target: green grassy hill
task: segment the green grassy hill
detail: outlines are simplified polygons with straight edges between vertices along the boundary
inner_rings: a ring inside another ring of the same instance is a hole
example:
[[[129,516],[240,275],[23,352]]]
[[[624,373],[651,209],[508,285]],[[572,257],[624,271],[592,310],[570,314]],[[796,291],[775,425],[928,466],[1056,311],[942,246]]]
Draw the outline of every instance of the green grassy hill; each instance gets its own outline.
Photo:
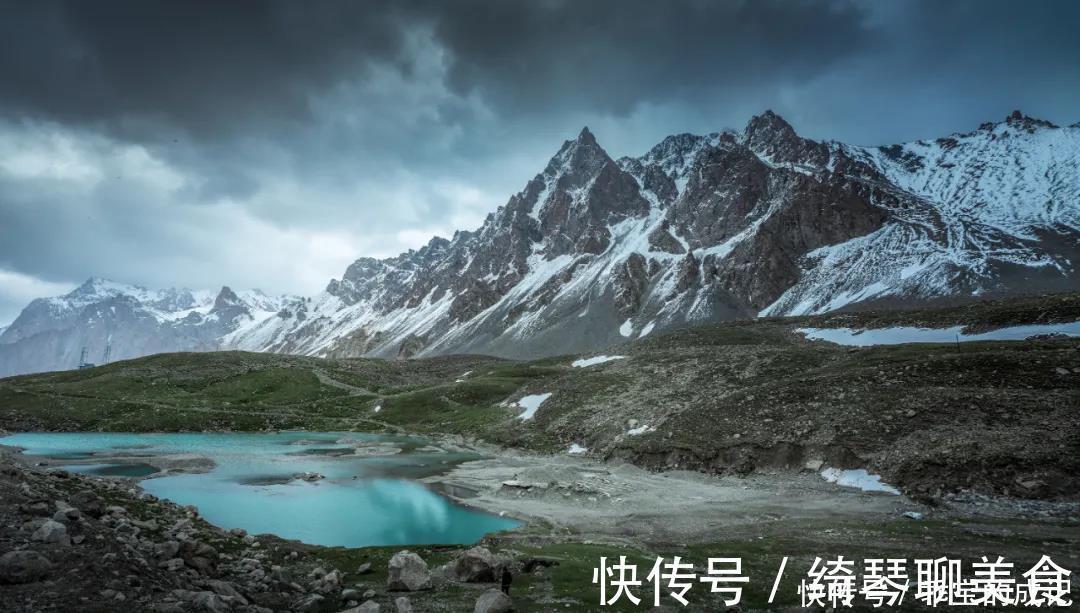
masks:
[[[561,452],[576,442],[602,458],[619,458],[652,468],[680,468],[725,473],[807,465],[869,466],[913,494],[926,495],[962,488],[1027,497],[1075,497],[1080,471],[1080,344],[1074,339],[850,348],[806,340],[792,330],[797,326],[927,322],[984,327],[995,324],[1063,320],[1076,312],[1080,295],[1025,299],[951,309],[740,322],[661,334],[606,351],[625,358],[585,368],[571,367],[574,356],[519,363],[474,355],[399,361],[364,359],[325,360],[316,358],[236,352],[164,354],[83,370],[0,379],[0,427],[10,430],[192,431],[300,428],[452,434],[543,452]],[[516,401],[526,394],[552,394],[531,421],[520,420]]]

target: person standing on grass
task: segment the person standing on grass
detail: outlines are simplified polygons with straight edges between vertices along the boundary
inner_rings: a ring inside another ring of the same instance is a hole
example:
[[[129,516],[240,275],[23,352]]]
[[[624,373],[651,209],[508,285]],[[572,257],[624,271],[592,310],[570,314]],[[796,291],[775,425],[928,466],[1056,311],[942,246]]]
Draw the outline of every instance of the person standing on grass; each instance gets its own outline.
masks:
[[[512,575],[508,567],[509,566],[503,566],[501,577],[501,590],[505,595],[510,596],[510,588],[512,581]]]

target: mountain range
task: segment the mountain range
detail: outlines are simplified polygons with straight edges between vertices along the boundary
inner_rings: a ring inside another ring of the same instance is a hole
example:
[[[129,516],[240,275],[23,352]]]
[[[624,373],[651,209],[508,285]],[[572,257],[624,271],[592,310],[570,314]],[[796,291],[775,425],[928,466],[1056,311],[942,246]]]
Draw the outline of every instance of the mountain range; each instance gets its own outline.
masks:
[[[1074,262],[1080,254],[1080,123],[1064,128],[1017,112],[967,133],[889,146],[869,147],[804,139],[781,117],[769,111],[752,118],[743,130],[669,136],[640,157],[611,158],[588,129],[563,144],[545,168],[473,231],[461,231],[388,259],[360,258],[315,297],[268,296],[260,292],[151,290],[94,278],[65,296],[34,300],[0,335],[0,376],[76,367],[85,346],[89,362],[106,354],[117,359],[164,351],[238,349],[337,357],[376,356],[401,358],[456,353],[480,353],[519,358],[589,351],[666,329],[745,317],[811,314],[841,310],[1080,288]]]

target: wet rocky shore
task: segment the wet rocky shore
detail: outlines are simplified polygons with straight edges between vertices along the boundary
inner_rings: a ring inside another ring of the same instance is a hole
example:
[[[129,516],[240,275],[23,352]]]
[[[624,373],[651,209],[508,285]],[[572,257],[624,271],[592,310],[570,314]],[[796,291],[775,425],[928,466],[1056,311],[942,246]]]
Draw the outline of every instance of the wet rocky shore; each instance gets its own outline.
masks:
[[[0,450],[0,610],[7,612],[77,611],[87,613],[127,610],[172,613],[195,611],[251,613],[351,611],[369,613],[381,611],[407,612],[423,602],[422,610],[460,610],[460,593],[453,598],[458,605],[440,605],[439,590],[465,585],[475,593],[475,610],[489,613],[510,610],[511,601],[494,588],[503,568],[518,570],[523,562],[479,548],[447,548],[439,554],[445,563],[432,567],[415,551],[374,551],[369,562],[339,568],[325,559],[325,549],[269,536],[251,536],[240,530],[225,531],[204,521],[194,507],[183,507],[142,492],[133,479],[99,478],[29,465],[8,450]]]

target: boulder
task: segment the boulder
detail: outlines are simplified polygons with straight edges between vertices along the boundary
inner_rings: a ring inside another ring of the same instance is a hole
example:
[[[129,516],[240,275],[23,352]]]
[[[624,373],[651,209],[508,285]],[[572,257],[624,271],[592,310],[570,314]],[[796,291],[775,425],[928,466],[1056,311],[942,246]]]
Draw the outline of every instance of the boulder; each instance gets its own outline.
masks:
[[[410,599],[404,596],[396,598],[395,603],[396,613],[415,613],[413,608]]]
[[[78,521],[82,518],[82,512],[77,508],[61,500],[59,500],[54,503],[56,506],[56,513],[53,514],[53,521],[58,521],[65,524]]]
[[[217,557],[217,551],[210,545],[193,539],[184,541],[180,543],[179,552],[180,556],[185,558],[192,557],[204,557],[209,559],[213,559]]]
[[[389,560],[388,589],[392,591],[414,591],[430,589],[432,585],[430,571],[425,561],[415,553],[406,550],[398,552]]]
[[[300,599],[295,605],[294,610],[300,613],[317,613],[321,608],[324,597],[318,594],[310,594]]]
[[[185,564],[204,575],[209,575],[213,574],[214,570],[213,562],[207,558],[199,556],[196,556],[184,559]]]
[[[34,502],[23,504],[19,506],[19,511],[27,515],[41,516],[50,514],[50,506],[44,501],[34,501]]]
[[[165,560],[174,558],[178,555],[180,548],[180,544],[175,541],[165,541],[154,545],[154,554],[158,559]]]
[[[189,603],[195,610],[206,611],[212,613],[228,613],[231,609],[230,604],[220,596],[210,591],[194,591],[182,589],[174,589],[170,594],[172,598],[179,601]]]
[[[455,562],[453,568],[454,577],[459,581],[476,583],[493,582],[497,581],[500,568],[499,560],[486,548],[482,547],[473,547],[459,556]]]
[[[314,580],[312,586],[313,590],[319,593],[326,595],[339,592],[341,589],[343,574],[339,571],[335,569]]]
[[[184,560],[180,558],[170,558],[172,559],[165,560],[159,563],[159,567],[172,572],[176,572],[182,570],[185,566]]]
[[[130,522],[133,526],[140,528],[140,530],[144,530],[155,531],[159,530],[159,526],[156,520],[142,521],[135,519],[131,519]]]
[[[226,581],[212,579],[206,582],[207,586],[218,595],[244,605],[248,604],[246,599],[237,589],[234,585]]]
[[[180,543],[179,552],[178,554],[188,566],[205,575],[210,575],[214,573],[214,561],[218,556],[216,550],[208,544],[193,540],[187,540]]]
[[[531,556],[524,559],[522,563],[522,573],[531,573],[539,569],[555,567],[559,565],[558,559],[536,556]]]
[[[66,526],[63,524],[50,519],[44,522],[32,535],[32,540],[50,544],[70,545],[70,539],[68,535]]]
[[[373,600],[369,600],[361,604],[361,605],[340,611],[340,613],[380,613],[381,609],[381,605]]]
[[[474,609],[474,613],[508,613],[514,610],[511,598],[499,590],[491,589],[485,592],[477,599]]]
[[[11,551],[0,557],[0,583],[15,584],[30,583],[44,578],[52,568],[51,562],[42,555],[36,552],[23,550],[24,551]]]
[[[68,508],[57,510],[53,516],[53,521],[59,522],[64,524],[77,523],[81,518],[81,514],[79,510],[75,508],[69,507]]]
[[[226,599],[210,591],[201,591],[195,593],[194,597],[191,601],[198,610],[206,611],[210,613],[229,613],[232,607]]]

